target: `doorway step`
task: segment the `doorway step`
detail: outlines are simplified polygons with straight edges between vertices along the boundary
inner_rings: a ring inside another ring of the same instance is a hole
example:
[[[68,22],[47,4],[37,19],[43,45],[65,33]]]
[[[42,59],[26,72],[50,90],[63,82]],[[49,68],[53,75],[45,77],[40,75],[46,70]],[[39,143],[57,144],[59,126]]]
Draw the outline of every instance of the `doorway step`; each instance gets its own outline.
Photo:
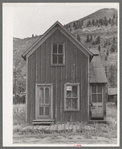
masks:
[[[103,123],[107,124],[107,121],[105,120],[100,120],[96,119],[98,120],[93,119],[95,120],[90,120],[89,123]]]
[[[32,123],[34,125],[42,125],[40,124],[45,125],[50,124],[54,124],[54,119],[35,119],[37,120],[33,120]]]

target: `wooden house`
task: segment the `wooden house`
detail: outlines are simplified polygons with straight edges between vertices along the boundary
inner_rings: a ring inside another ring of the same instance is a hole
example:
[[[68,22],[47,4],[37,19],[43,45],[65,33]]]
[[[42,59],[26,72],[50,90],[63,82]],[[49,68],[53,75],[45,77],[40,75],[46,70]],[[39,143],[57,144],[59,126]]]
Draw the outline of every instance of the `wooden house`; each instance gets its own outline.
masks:
[[[22,55],[27,64],[27,91],[26,95],[27,101],[27,122],[35,124],[66,122],[70,122],[83,121],[88,122],[93,118],[97,118],[104,119],[105,115],[105,101],[106,103],[105,89],[107,81],[105,75],[104,69],[100,62],[100,58],[98,54],[96,55],[83,46],[71,33],[66,30],[64,26],[57,21],[40,37],[37,40],[34,44],[25,51]]]

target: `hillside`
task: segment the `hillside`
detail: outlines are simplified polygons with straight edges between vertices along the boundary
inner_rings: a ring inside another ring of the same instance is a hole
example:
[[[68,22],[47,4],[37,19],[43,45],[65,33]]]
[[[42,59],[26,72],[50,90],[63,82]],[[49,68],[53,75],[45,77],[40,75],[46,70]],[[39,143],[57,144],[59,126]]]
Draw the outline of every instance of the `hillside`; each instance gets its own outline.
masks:
[[[109,9],[105,8],[107,9],[102,9],[92,14],[78,20],[69,23],[64,26],[67,30],[73,34],[78,40],[90,50],[94,49],[99,50],[102,62],[105,68],[108,80],[108,83],[109,87],[116,87],[117,85],[117,81],[116,83],[117,77],[117,16],[117,10],[115,9]],[[29,38],[21,39],[13,37],[13,62],[14,68],[13,72],[14,76],[14,87],[15,87],[15,81],[17,82],[16,87],[17,93],[25,91],[26,73],[26,63],[22,58],[21,56],[23,52],[35,42],[41,35],[39,36],[33,36]],[[15,92],[15,88],[14,88],[14,92]]]
[[[101,9],[85,17],[75,21],[69,23],[65,25],[64,25],[67,29],[71,31],[72,29],[76,29],[81,28],[81,29],[87,27],[88,22],[91,21],[92,22],[94,20],[100,20],[104,18],[108,19],[112,19],[114,14],[115,16],[114,21],[116,21],[117,17],[117,9],[111,8],[113,9],[106,8],[105,9]]]

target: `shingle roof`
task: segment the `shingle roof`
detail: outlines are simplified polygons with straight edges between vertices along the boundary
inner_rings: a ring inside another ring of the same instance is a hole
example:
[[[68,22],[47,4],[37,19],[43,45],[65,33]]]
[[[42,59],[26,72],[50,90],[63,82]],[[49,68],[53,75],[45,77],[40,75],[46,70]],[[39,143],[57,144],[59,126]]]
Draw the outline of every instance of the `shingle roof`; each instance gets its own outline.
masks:
[[[91,62],[90,65],[90,83],[107,83],[106,74],[105,75],[105,70],[101,62],[100,56],[98,55],[93,57]]]

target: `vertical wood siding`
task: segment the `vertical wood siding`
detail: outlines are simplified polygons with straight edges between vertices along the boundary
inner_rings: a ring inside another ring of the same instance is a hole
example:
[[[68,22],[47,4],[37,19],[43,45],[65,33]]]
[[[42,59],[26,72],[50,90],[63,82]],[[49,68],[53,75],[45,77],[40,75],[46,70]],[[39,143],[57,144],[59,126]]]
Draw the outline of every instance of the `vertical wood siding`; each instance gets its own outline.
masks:
[[[28,96],[27,94],[28,99],[26,100],[28,100],[27,103],[27,122],[30,122],[31,117],[29,116],[31,116],[30,113],[31,109],[30,104],[31,106],[30,102],[31,104],[31,95],[30,97],[31,90],[30,85],[31,87],[31,74],[30,76],[31,72],[30,74],[31,70],[31,59],[29,56],[28,61],[28,77],[27,81],[28,79],[27,84],[28,82],[27,87],[27,92]]]
[[[87,99],[88,101],[88,80],[87,76],[88,70],[87,72],[88,66],[88,60],[86,56],[68,39],[58,30],[57,30],[28,58],[28,98],[27,121],[30,122],[35,119],[35,84],[38,83],[52,83],[53,85],[53,117],[55,121],[55,122],[66,121],[88,121],[88,117],[87,113],[88,105]],[[67,83],[80,83],[80,111],[71,112],[65,111],[64,110],[64,84]],[[65,43],[65,66],[60,66],[62,67],[56,66],[51,66],[51,43],[57,43]]]
[[[107,101],[106,96],[106,91],[107,89],[106,84],[103,84],[103,113],[105,118],[106,116],[106,99]]]

